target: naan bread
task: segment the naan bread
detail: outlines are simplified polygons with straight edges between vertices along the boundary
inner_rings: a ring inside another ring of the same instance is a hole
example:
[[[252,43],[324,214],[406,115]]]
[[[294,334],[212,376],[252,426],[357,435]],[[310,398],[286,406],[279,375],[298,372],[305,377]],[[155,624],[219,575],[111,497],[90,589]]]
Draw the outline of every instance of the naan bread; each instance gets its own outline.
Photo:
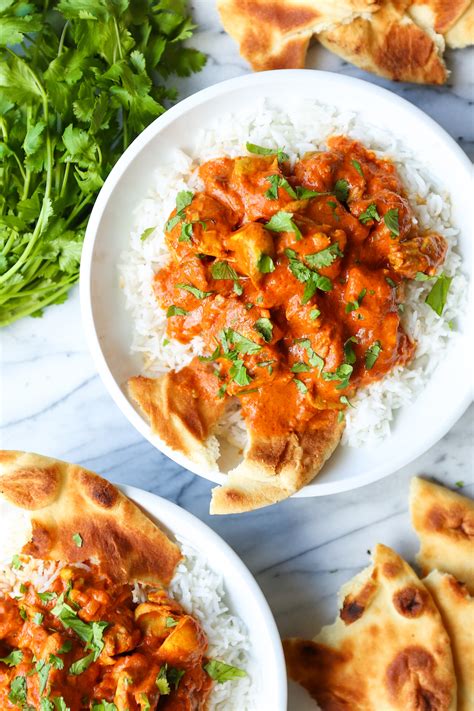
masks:
[[[323,410],[314,416],[303,432],[292,432],[288,435],[264,438],[249,431],[249,443],[242,462],[238,467],[229,473],[225,486],[213,488],[210,512],[216,514],[238,513],[263,507],[277,502],[289,497],[313,479],[339,443],[344,427],[344,422],[338,422],[338,410]]]
[[[416,477],[411,480],[410,499],[410,507],[413,526],[420,540],[420,551],[417,558],[424,575],[435,569],[452,574],[456,579],[465,584],[470,592],[474,594],[474,501],[444,487]]]
[[[303,67],[309,42],[313,35],[337,24],[348,22],[364,13],[371,13],[378,9],[380,0],[292,0],[218,0],[218,6],[224,28],[239,44],[241,54],[252,66],[253,70],[264,70],[280,68],[294,68]]]
[[[456,681],[450,643],[440,615],[427,589],[407,563],[392,550],[382,545],[377,545],[373,564],[342,588],[342,603],[338,619],[333,625],[323,628],[314,641],[291,639],[283,641],[289,676],[307,689],[323,711],[456,711]]]
[[[139,376],[130,378],[128,382],[129,393],[150,421],[152,431],[158,435],[172,449],[182,452],[198,465],[213,470],[217,470],[216,452],[209,443],[213,430],[225,410],[225,398],[218,398],[217,393],[220,383],[213,375],[210,383],[206,366],[194,363],[193,368],[186,367],[178,371],[172,371],[156,379]]]
[[[451,48],[462,48],[474,44],[474,2],[471,0],[468,8],[455,24],[449,29],[445,36],[447,46]]]
[[[430,573],[423,581],[431,594],[440,612],[446,629],[450,638],[457,680],[458,711],[473,711],[474,707],[474,599],[469,594],[466,588],[462,585],[452,576],[448,574],[443,574],[436,570]]]
[[[419,25],[410,18],[408,11],[411,0],[385,0],[381,9],[370,16],[370,19],[359,18],[348,24],[341,25],[318,34],[318,40],[328,49],[344,59],[361,68],[392,80],[434,84],[442,84],[446,81],[448,74],[442,55],[444,50],[444,41],[441,35],[434,33],[431,29]]]
[[[436,33],[444,35],[456,24],[471,3],[471,0],[413,0],[409,8],[409,13],[421,27],[429,27]]]
[[[79,466],[34,454],[15,451],[0,450],[0,494],[10,503],[31,513],[32,537],[21,552],[36,558],[74,563],[89,560],[97,560],[104,571],[116,582],[131,582],[135,580],[153,585],[168,584],[181,557],[179,549],[158,526],[112,484],[94,473]],[[73,537],[76,533],[80,536],[79,546]]]

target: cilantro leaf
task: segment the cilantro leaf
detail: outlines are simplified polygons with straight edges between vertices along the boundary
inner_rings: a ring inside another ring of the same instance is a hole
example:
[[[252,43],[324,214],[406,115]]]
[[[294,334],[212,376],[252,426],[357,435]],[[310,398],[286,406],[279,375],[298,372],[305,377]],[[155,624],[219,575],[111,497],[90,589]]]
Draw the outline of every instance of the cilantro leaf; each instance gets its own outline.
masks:
[[[334,187],[334,193],[339,202],[346,202],[348,198],[349,194],[349,184],[347,180],[343,179],[336,180]]]
[[[232,344],[236,352],[244,354],[254,354],[258,352],[262,349],[262,346],[247,338],[231,328],[226,328],[222,334],[222,336],[226,343],[227,347]]]
[[[387,211],[384,216],[384,222],[390,232],[392,237],[399,236],[399,212],[398,208],[394,208]]]
[[[212,295],[214,292],[210,291],[206,292],[199,289],[190,284],[180,283],[176,285],[176,289],[177,288],[188,291],[198,299],[202,300]]]
[[[20,650],[13,650],[7,657],[0,658],[0,662],[2,662],[10,667],[17,666],[23,659],[23,652]]]
[[[346,305],[345,310],[346,314],[356,310],[360,307],[361,303],[367,292],[367,288],[363,288],[355,301],[349,302]]]
[[[367,370],[372,369],[379,356],[382,349],[381,343],[377,340],[369,347],[365,354],[365,362]]]
[[[169,318],[173,316],[182,316],[187,315],[188,312],[184,309],[173,304],[168,307],[166,314],[167,318]]]
[[[264,274],[273,272],[275,270],[275,266],[272,258],[268,255],[262,254],[257,264],[257,267],[260,272]]]
[[[302,237],[301,233],[293,218],[293,213],[282,211],[275,213],[272,217],[265,225],[266,228],[275,232],[293,232],[299,241]]]
[[[254,154],[268,156],[273,155],[277,155],[277,159],[279,163],[289,160],[289,156],[280,148],[274,149],[267,148],[251,143],[247,142],[246,145],[247,151]]]
[[[272,340],[273,326],[272,322],[268,318],[262,317],[257,320],[254,325],[255,330],[261,335],[266,342],[270,342]]]
[[[77,547],[81,548],[83,545],[83,540],[80,534],[78,533],[74,533],[72,536],[72,540],[73,540]]]
[[[380,221],[380,216],[377,210],[377,207],[375,203],[370,203],[366,210],[359,215],[359,221],[365,225],[372,220]]]
[[[94,660],[94,654],[92,651],[90,654],[84,657],[77,660],[70,665],[69,670],[69,674],[77,676],[81,674],[91,665]]]
[[[364,177],[361,165],[358,160],[353,159],[352,161],[351,159],[351,163],[361,177]]]
[[[15,676],[11,682],[10,687],[10,691],[8,695],[8,698],[11,703],[18,705],[21,707],[26,704],[27,698],[27,684],[25,676]]]
[[[452,279],[443,273],[437,278],[437,279],[426,298],[425,301],[440,317],[443,313]]]
[[[217,280],[225,280],[227,279],[236,281],[238,279],[238,275],[232,266],[228,262],[224,261],[215,261],[211,267],[211,273],[213,278]]]
[[[348,386],[350,377],[351,377],[353,370],[353,366],[347,363],[344,363],[337,368],[335,372],[330,372],[326,371],[322,372],[322,376],[324,380],[329,381],[341,381],[340,384],[335,389],[344,389]]]
[[[304,259],[309,265],[311,267],[319,269],[330,266],[338,257],[343,257],[343,252],[341,251],[337,242],[332,244],[316,253],[305,255]]]
[[[233,362],[231,367],[229,373],[230,378],[234,380],[237,384],[241,386],[245,386],[251,383],[252,379],[249,375],[246,367],[244,363],[241,359],[238,359]]]
[[[299,379],[298,378],[294,378],[293,382],[294,382],[297,388],[300,392],[300,393],[305,394],[309,391],[305,383]]]
[[[211,678],[219,683],[221,683],[238,678],[246,677],[247,673],[243,670],[236,667],[217,660],[211,660],[203,666],[206,672]]]
[[[265,177],[266,179],[270,183],[271,187],[265,192],[265,197],[270,200],[278,200],[278,189],[281,188],[285,190],[290,197],[297,200],[297,195],[295,191],[284,176],[276,174]]]

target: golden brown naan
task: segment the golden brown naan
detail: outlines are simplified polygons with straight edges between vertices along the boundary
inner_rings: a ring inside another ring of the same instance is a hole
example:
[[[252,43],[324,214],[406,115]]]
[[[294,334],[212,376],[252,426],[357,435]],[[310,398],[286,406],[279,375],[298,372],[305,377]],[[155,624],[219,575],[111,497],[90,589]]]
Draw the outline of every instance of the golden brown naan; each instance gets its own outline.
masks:
[[[430,592],[441,614],[446,629],[450,637],[457,682],[458,711],[473,711],[474,707],[474,600],[465,587],[458,582],[453,576],[441,573],[437,570],[430,573],[423,581]]]
[[[474,501],[434,483],[416,477],[411,480],[410,499],[410,507],[413,526],[420,540],[420,551],[417,558],[424,575],[435,569],[452,574],[456,579],[465,584],[470,592],[474,594]]]
[[[339,443],[344,427],[344,421],[338,422],[338,410],[325,410],[317,413],[303,432],[295,432],[266,438],[249,431],[249,444],[238,467],[229,473],[227,484],[214,488],[210,510],[212,514],[240,513],[270,505],[289,497],[314,478]],[[152,432],[158,435],[171,448],[184,454],[197,464],[209,469],[217,470],[215,449],[212,445],[213,432],[224,411],[224,400],[216,396],[219,381],[213,377],[210,386],[205,377],[196,377],[196,367],[203,369],[203,365],[197,366],[195,362],[192,368],[186,367],[155,379],[138,376],[130,378],[128,382],[129,392],[150,421]]]
[[[0,450],[0,494],[10,503],[31,513],[32,537],[23,549],[24,553],[40,559],[64,561],[72,563],[88,560],[97,560],[104,571],[116,582],[130,582],[135,580],[150,584],[169,584],[181,556],[179,549],[158,526],[112,484],[96,474],[76,465],[34,454],[16,451]]]
[[[178,371],[172,371],[156,379],[139,376],[131,377],[128,382],[128,389],[130,394],[150,421],[151,428],[169,447],[184,454],[198,465],[207,468],[217,470],[214,453],[207,443],[225,408],[224,399],[216,397],[220,383],[214,376],[211,380],[205,377],[207,366],[195,363],[193,368],[186,367]]]
[[[371,13],[378,9],[380,0],[292,0],[218,0],[218,6],[224,28],[239,44],[241,54],[252,66],[254,70],[264,70],[280,68],[294,68],[303,67],[309,42],[313,35],[334,25],[348,22],[364,13]]]
[[[318,39],[325,47],[348,61],[365,70],[393,80],[420,83],[441,84],[445,82],[448,74],[442,57],[444,42],[441,35],[437,35],[429,28],[417,24],[408,13],[411,0],[385,0],[382,7],[368,19],[360,18],[346,25],[341,25],[318,34]]]
[[[439,612],[426,588],[413,571],[393,550],[382,545],[377,545],[373,564],[342,588],[341,607],[338,619],[333,625],[323,628],[314,641],[291,639],[283,641],[289,676],[307,689],[323,711],[456,711],[456,681],[450,643]]]
[[[410,14],[421,26],[430,27],[437,33],[444,35],[453,27],[471,4],[471,0],[411,0],[408,10]]]
[[[474,0],[471,0],[467,9],[456,22],[447,32],[445,36],[447,46],[451,48],[462,48],[474,44]]]
[[[214,514],[238,513],[263,507],[287,498],[311,481],[338,445],[344,428],[344,421],[338,423],[338,410],[323,410],[315,415],[303,432],[292,432],[288,435],[265,438],[249,431],[249,445],[244,454],[244,459],[238,467],[229,473],[227,484],[213,489],[210,512]]]

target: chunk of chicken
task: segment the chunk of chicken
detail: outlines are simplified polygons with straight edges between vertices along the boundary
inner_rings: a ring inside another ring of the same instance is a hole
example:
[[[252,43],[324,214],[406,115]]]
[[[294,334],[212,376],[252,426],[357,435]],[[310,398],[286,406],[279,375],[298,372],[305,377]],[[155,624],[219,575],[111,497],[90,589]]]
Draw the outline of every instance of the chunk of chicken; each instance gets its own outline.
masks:
[[[239,272],[250,277],[254,284],[258,284],[263,277],[261,260],[265,256],[274,257],[274,243],[270,232],[261,223],[249,223],[232,234],[227,242],[229,249],[234,253],[235,263],[234,265]]]
[[[426,274],[433,275],[438,267],[444,262],[447,250],[447,242],[443,237],[435,233],[428,233],[403,241],[394,240],[390,245],[388,260],[392,269],[402,276],[412,279],[416,276],[417,272],[422,272]]]
[[[207,640],[201,627],[197,621],[190,616],[186,615],[181,618],[176,626],[172,628],[170,633],[161,646],[159,652],[160,658],[165,662],[172,666],[177,667],[191,663],[195,663],[205,652],[207,648]]]

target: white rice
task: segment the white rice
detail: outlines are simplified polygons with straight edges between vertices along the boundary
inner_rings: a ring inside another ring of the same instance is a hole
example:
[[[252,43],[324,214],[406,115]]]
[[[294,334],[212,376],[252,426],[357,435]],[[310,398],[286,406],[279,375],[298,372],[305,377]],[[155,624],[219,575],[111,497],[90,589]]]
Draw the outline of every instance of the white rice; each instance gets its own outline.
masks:
[[[208,711],[258,711],[258,674],[255,661],[252,657],[247,631],[242,621],[230,612],[226,602],[226,595],[222,576],[214,571],[203,556],[183,540],[178,540],[184,559],[178,566],[168,591],[169,595],[180,603],[187,612],[195,616],[201,623],[209,641],[208,656],[245,670],[248,676],[215,685],[211,693],[207,707]],[[0,596],[22,597],[21,584],[32,582],[38,592],[46,592],[59,574],[65,563],[38,560],[21,556],[22,567],[18,569],[12,566],[12,557],[20,550],[30,537],[31,529],[27,515],[2,503],[1,508],[2,521],[0,527]],[[138,602],[146,599],[145,587],[136,584],[133,590],[134,600]],[[87,565],[78,563],[74,566],[88,569]]]
[[[407,287],[403,325],[409,336],[417,342],[415,357],[408,366],[396,368],[385,378],[359,391],[353,402],[355,409],[347,412],[343,444],[356,447],[376,445],[389,434],[394,411],[414,400],[421,391],[442,358],[449,341],[457,336],[449,324],[460,311],[466,290],[466,279],[460,272],[461,258],[453,249],[459,231],[451,224],[450,197],[406,147],[387,131],[361,121],[355,113],[307,100],[298,101],[287,111],[273,108],[263,99],[252,111],[218,117],[215,124],[199,134],[194,151],[190,156],[176,149],[172,163],[159,165],[154,175],[154,182],[145,198],[136,208],[134,228],[130,236],[130,247],[123,255],[120,274],[127,307],[131,313],[134,329],[131,351],[142,354],[144,372],[151,376],[182,367],[202,351],[203,341],[197,337],[188,345],[168,341],[165,331],[167,322],[165,312],[158,307],[152,289],[153,274],[169,261],[162,228],[174,206],[177,193],[181,190],[195,190],[201,187],[194,170],[200,162],[223,155],[234,157],[246,153],[246,142],[272,147],[283,147],[293,161],[308,151],[326,149],[326,138],[334,134],[344,134],[361,141],[365,146],[394,161],[404,183],[417,219],[422,227],[437,232],[447,238],[449,247],[443,271],[453,278],[443,316],[439,317],[424,301],[432,285],[428,282],[410,282]],[[245,427],[236,408],[231,408],[216,434],[243,448],[246,441]],[[144,229],[155,227],[152,234],[144,240],[140,239]]]

